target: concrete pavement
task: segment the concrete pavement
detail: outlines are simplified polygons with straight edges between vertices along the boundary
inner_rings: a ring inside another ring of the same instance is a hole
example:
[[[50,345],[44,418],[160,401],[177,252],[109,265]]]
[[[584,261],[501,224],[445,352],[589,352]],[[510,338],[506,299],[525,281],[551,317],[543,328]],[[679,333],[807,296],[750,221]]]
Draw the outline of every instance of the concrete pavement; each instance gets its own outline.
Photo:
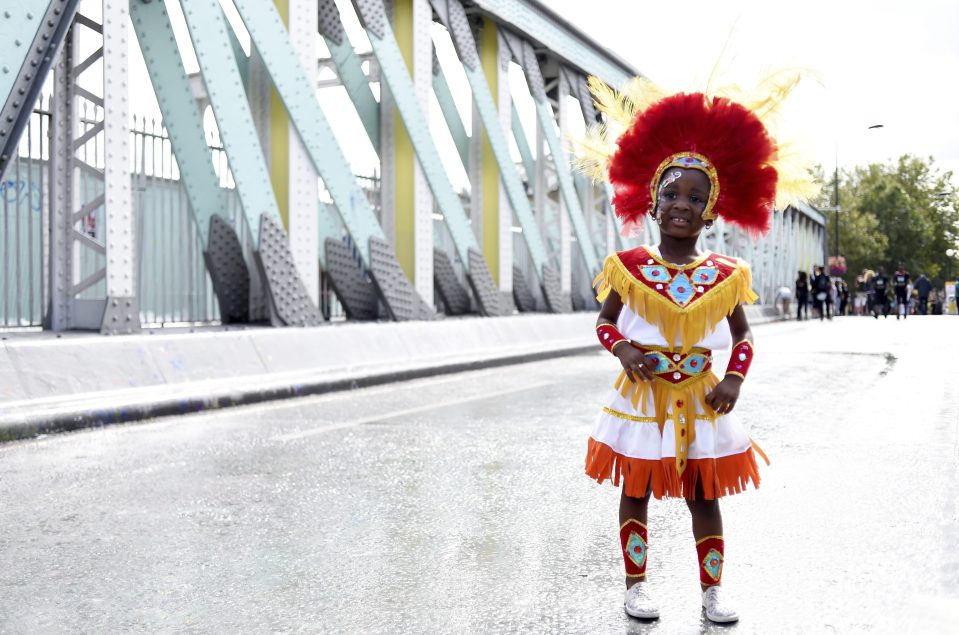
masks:
[[[950,632],[959,617],[959,538],[957,424],[959,420],[959,320],[946,316],[897,321],[847,317],[828,323],[782,323],[756,327],[757,357],[738,409],[772,460],[760,489],[723,502],[728,551],[724,583],[737,600],[743,619],[734,627],[711,626],[700,614],[694,546],[682,501],[653,502],[650,519],[650,573],[663,618],[648,624],[624,616],[616,528],[617,490],[582,476],[583,453],[600,401],[616,374],[615,362],[603,352],[143,423],[57,435],[0,445],[0,562],[0,632],[640,633],[737,632]]]

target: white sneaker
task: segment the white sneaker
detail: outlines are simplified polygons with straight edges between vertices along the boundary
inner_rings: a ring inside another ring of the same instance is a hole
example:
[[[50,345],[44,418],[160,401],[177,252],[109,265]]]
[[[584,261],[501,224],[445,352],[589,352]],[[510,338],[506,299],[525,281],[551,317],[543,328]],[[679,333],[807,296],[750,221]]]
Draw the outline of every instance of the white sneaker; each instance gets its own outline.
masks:
[[[624,604],[626,613],[633,617],[645,619],[654,619],[659,617],[659,610],[649,591],[648,582],[644,581],[639,581],[626,591]]]
[[[722,587],[718,586],[711,586],[704,591],[702,597],[702,604],[705,609],[707,618],[712,622],[721,623],[733,622],[739,619],[738,613],[735,608],[731,605]]]

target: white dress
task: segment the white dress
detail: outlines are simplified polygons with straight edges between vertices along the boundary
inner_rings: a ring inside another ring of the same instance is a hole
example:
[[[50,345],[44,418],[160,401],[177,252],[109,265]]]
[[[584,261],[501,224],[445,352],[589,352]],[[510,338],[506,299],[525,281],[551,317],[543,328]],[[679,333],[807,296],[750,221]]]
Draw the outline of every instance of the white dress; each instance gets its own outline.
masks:
[[[759,477],[751,440],[734,413],[719,416],[702,400],[719,380],[708,367],[689,378],[683,375],[684,385],[659,381],[674,371],[677,381],[687,354],[691,359],[711,361],[710,351],[728,350],[732,343],[728,323],[725,318],[708,327],[704,335],[684,351],[668,342],[660,325],[652,323],[632,309],[625,299],[616,327],[627,339],[663,358],[662,367],[671,366],[649,384],[634,385],[623,375],[608,395],[588,444],[586,473],[600,483],[609,478],[616,486],[622,481],[627,495],[641,497],[650,491],[658,498],[675,496],[715,498],[742,491],[750,480],[758,487]],[[647,248],[642,255],[661,262],[657,252]],[[675,273],[684,268],[672,266],[668,272]]]

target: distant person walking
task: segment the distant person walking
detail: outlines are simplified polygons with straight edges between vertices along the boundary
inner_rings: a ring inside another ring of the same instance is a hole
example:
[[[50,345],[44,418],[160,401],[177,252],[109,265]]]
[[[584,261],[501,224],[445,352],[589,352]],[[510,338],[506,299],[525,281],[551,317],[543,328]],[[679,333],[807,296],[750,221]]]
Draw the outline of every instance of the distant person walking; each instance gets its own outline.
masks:
[[[837,281],[839,297],[839,315],[844,316],[847,314],[849,298],[849,293],[848,286],[844,280]]]
[[[866,269],[862,273],[863,285],[866,299],[865,312],[867,314],[872,314],[875,301],[875,294],[873,280],[876,274],[872,270]]]
[[[879,267],[878,271],[872,280],[874,297],[873,300],[873,315],[877,320],[880,310],[884,317],[888,317],[889,304],[887,295],[889,284],[889,280],[884,271],[884,267]]]
[[[827,317],[831,320],[832,319],[829,295],[830,280],[824,271],[824,267],[818,265],[815,269],[815,275],[812,281],[812,289],[814,304],[821,321]]]
[[[802,320],[805,311],[805,317],[808,321],[809,286],[806,271],[799,271],[795,284],[795,293],[797,305],[797,320]]]
[[[833,315],[839,315],[839,294],[838,283],[830,279],[828,289],[830,309],[831,309]]]
[[[895,294],[896,304],[896,319],[906,319],[908,315],[908,289],[910,282],[910,277],[904,263],[900,262],[896,271],[893,276],[893,286]]]
[[[929,296],[932,289],[932,282],[922,273],[916,280],[914,287],[918,295],[918,314],[923,315],[927,315],[928,309]]]
[[[793,297],[793,291],[788,286],[784,285],[778,289],[775,298],[775,302],[778,306],[781,302],[784,319],[788,319],[790,312],[790,304]]]

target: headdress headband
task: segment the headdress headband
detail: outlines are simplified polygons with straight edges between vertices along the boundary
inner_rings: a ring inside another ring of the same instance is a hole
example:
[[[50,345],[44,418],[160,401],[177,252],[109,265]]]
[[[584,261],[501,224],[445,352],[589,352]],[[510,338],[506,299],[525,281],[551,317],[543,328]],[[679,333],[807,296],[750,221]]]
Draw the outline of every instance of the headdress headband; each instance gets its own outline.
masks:
[[[657,189],[665,171],[672,167],[698,170],[706,174],[710,182],[710,191],[706,205],[701,217],[706,220],[716,220],[714,208],[720,192],[720,186],[718,174],[715,168],[704,155],[693,152],[679,152],[665,158],[657,169],[649,184],[651,200],[655,203],[658,195]]]

